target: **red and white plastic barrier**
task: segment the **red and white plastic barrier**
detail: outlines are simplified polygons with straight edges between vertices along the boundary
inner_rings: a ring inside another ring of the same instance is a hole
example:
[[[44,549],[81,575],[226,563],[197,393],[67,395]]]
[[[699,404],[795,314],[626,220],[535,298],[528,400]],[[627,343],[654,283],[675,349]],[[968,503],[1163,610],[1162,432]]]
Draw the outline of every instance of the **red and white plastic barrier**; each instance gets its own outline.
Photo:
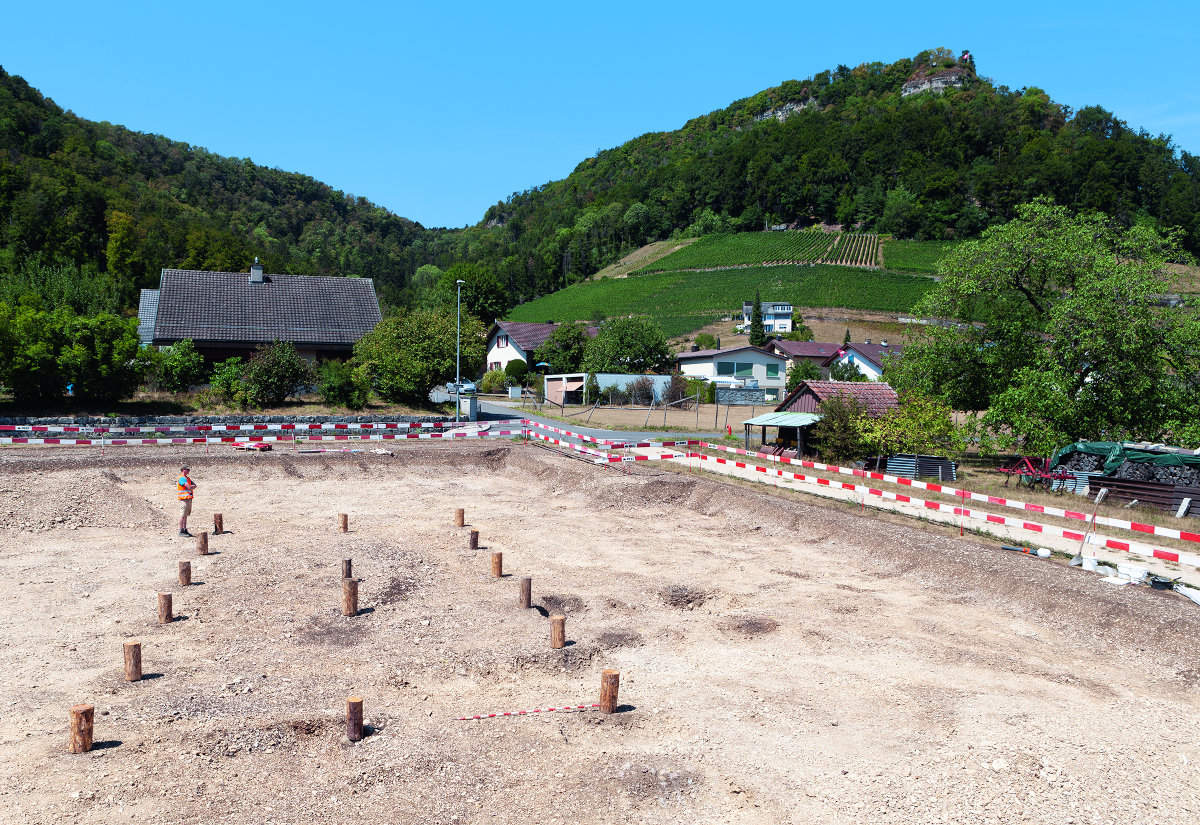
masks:
[[[870,471],[844,467],[805,460],[757,453],[738,448],[704,442],[703,446],[715,450],[752,457],[763,461],[793,465],[860,478],[880,481],[944,494],[962,499],[1068,519],[1092,523],[1092,517],[1086,513],[1055,507],[1022,502],[1018,500],[978,493],[935,482],[927,482]],[[1179,530],[1174,528],[1097,515],[1093,524],[1186,541],[1200,543],[1200,533]]]
[[[695,453],[702,461],[711,461],[782,478],[789,478],[833,489],[856,491],[862,494],[926,509],[950,513],[965,518],[1014,527],[1030,532],[1084,542],[1086,534],[1062,527],[1008,517],[980,510],[974,510],[950,503],[934,501],[848,482],[844,482],[777,469],[773,470],[762,465]],[[1180,552],[1122,541],[1093,534],[1089,543],[1124,552],[1200,567],[1200,555]]]
[[[463,426],[452,422],[377,422],[355,423],[329,422],[303,423],[279,423],[164,425],[119,427],[72,425],[0,425],[0,432],[27,432],[31,433],[48,432],[77,433],[122,433],[126,434],[145,433],[246,431],[283,431],[385,429],[391,430],[428,429],[445,429]],[[513,418],[513,422],[521,421]]]

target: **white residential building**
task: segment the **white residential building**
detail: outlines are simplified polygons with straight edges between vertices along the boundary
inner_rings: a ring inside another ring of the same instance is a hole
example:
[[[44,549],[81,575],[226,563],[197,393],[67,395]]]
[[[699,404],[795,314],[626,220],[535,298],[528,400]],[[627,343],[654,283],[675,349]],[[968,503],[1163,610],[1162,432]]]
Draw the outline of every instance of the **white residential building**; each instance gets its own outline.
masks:
[[[786,302],[762,302],[761,306],[763,318],[764,331],[771,334],[790,333],[793,329],[793,308],[791,304]],[[742,326],[747,332],[750,325],[753,308],[753,302],[744,302],[742,310],[743,315]]]
[[[716,350],[701,350],[679,353],[676,357],[680,372],[686,377],[706,379],[722,386],[739,387],[757,387],[764,390],[766,400],[782,400],[786,384],[786,357],[747,345]]]

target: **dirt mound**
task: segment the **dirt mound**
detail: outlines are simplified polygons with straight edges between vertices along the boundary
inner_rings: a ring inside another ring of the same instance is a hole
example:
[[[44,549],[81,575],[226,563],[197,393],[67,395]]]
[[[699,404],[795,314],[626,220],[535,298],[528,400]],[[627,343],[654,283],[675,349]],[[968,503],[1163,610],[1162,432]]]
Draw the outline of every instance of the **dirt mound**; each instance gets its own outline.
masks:
[[[701,605],[710,598],[711,594],[706,591],[683,585],[671,585],[661,590],[659,594],[664,603],[671,607],[690,610]]]
[[[724,620],[718,625],[724,632],[747,637],[761,635],[773,632],[779,628],[779,623],[768,617],[747,615],[734,617]]]
[[[548,594],[540,597],[539,602],[550,614],[570,615],[584,612],[587,608],[584,602],[579,596],[572,594]]]
[[[640,646],[644,643],[641,635],[635,632],[615,630],[602,632],[599,636],[597,640],[601,647],[607,649],[626,647],[633,647]]]
[[[56,529],[77,529],[81,527],[113,527],[127,529],[153,529],[163,526],[163,512],[142,497],[129,493],[121,476],[111,469],[90,468],[68,471],[59,471],[31,474],[0,480],[0,530],[12,530],[20,532],[43,532]]]

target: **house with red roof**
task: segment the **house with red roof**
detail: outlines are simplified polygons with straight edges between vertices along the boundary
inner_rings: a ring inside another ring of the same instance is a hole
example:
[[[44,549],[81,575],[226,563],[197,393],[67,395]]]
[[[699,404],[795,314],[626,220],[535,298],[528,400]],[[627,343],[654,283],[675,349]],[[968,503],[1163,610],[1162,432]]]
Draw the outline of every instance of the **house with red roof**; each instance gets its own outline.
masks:
[[[532,357],[535,350],[545,342],[560,324],[556,323],[534,323],[503,321],[497,321],[490,329],[487,348],[487,370],[503,370],[510,361],[523,359],[530,367],[535,366]],[[590,326],[585,329],[588,337],[595,337],[598,333],[598,327]]]
[[[851,382],[810,380],[801,382],[776,408],[776,412],[819,413],[820,403],[837,396],[847,396],[856,400],[864,409],[869,417],[877,418],[884,416],[889,410],[899,407],[897,392],[887,382]]]

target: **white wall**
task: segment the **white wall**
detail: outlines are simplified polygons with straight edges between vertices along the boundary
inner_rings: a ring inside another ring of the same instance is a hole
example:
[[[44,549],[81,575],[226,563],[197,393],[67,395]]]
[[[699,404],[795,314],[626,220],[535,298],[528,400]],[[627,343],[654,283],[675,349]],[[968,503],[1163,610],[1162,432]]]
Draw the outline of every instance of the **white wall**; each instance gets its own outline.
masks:
[[[853,351],[847,353],[842,358],[838,359],[838,363],[849,363],[855,366],[861,374],[865,375],[869,380],[874,381],[882,380],[882,372],[872,363]]]
[[[680,370],[684,376],[703,378],[711,380],[719,377],[726,380],[757,380],[760,388],[783,388],[786,384],[786,360],[780,357],[748,349],[705,358],[679,360]],[[718,363],[752,363],[752,372],[751,376],[719,375]],[[767,377],[767,365],[774,365],[778,368],[775,377]]]
[[[505,332],[497,330],[489,340],[486,364],[486,370],[503,369],[511,360],[522,360],[528,362],[527,356],[522,349],[509,339]]]

